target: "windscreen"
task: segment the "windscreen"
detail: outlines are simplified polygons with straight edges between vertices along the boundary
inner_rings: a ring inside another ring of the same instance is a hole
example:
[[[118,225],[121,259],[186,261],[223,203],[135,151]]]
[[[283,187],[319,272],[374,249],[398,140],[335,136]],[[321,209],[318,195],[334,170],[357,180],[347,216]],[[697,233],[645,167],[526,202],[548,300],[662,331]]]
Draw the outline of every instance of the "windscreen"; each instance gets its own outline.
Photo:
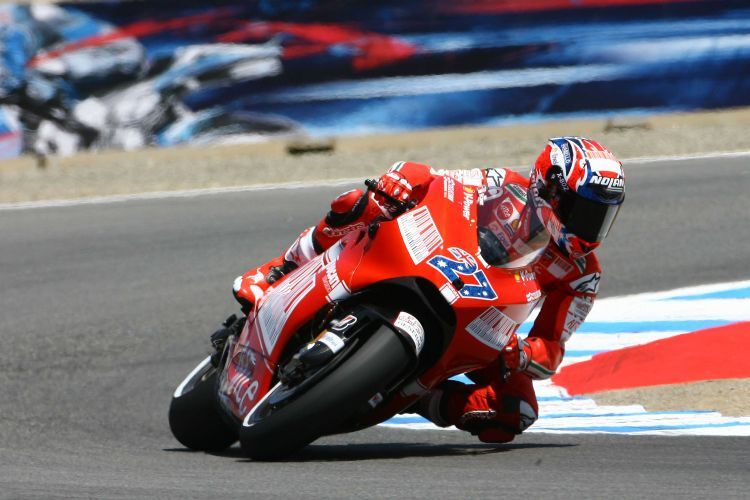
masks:
[[[486,262],[494,267],[507,268],[519,268],[529,265],[539,257],[548,243],[550,236],[527,201],[527,192],[516,184],[507,184],[487,192],[479,198],[478,213],[478,236],[481,255]]]

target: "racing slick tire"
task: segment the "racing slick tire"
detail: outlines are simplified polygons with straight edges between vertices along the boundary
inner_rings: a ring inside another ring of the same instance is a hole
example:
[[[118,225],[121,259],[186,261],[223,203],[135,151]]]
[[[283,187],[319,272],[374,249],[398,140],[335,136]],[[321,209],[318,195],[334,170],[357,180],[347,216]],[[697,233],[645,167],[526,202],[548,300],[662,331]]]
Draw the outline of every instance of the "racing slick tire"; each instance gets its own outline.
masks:
[[[224,450],[237,441],[237,431],[231,428],[222,417],[217,398],[217,372],[210,362],[210,357],[200,363],[176,390],[171,402],[169,410],[169,423],[171,431],[177,440],[186,447],[194,450],[216,452]]]
[[[241,426],[239,436],[243,452],[253,460],[273,460],[282,458],[296,451],[322,436],[336,431],[339,426],[351,417],[375,395],[384,390],[409,366],[412,358],[405,343],[388,327],[382,326],[337,367],[314,385],[285,405],[275,409],[269,404],[269,396],[282,385],[278,384],[254,407]]]

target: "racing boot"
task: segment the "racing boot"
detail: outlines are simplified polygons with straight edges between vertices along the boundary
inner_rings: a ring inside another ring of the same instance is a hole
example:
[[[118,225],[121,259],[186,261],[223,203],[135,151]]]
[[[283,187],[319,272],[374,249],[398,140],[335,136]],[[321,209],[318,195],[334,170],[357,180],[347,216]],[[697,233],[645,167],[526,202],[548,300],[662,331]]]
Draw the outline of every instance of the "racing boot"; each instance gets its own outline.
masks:
[[[484,443],[508,443],[534,423],[538,414],[538,408],[530,378],[522,373],[517,373],[510,376],[505,384],[498,387],[491,385],[464,384],[456,381],[445,381],[418,402],[416,408],[419,414],[441,427],[453,425],[478,437]]]
[[[235,299],[240,304],[243,314],[247,315],[253,308],[256,303],[265,293],[268,288],[274,283],[297,267],[296,263],[286,260],[282,255],[236,278],[233,285],[233,294]]]
[[[310,227],[302,232],[285,253],[248,272],[234,280],[233,289],[234,297],[240,304],[245,315],[249,313],[271,285],[296,268],[308,262],[321,253],[328,247],[323,247],[318,240],[315,227]]]

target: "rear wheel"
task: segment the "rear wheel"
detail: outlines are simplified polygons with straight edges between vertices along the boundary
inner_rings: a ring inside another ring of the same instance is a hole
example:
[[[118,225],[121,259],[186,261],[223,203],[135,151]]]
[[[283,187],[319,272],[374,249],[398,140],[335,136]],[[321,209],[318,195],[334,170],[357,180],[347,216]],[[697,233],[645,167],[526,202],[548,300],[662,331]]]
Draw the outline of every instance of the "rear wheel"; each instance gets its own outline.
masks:
[[[388,327],[382,326],[334,370],[300,395],[295,393],[279,382],[250,413],[240,430],[240,441],[245,454],[256,460],[278,459],[301,448],[323,435],[333,432],[376,394],[383,391],[401,374],[411,361],[411,356],[404,342]],[[289,402],[279,397],[285,393],[290,393]]]
[[[204,451],[221,451],[232,445],[237,439],[237,433],[223,420],[217,399],[217,372],[210,362],[208,357],[186,378],[176,391],[170,405],[169,414],[169,423],[172,433],[179,442],[190,449]]]

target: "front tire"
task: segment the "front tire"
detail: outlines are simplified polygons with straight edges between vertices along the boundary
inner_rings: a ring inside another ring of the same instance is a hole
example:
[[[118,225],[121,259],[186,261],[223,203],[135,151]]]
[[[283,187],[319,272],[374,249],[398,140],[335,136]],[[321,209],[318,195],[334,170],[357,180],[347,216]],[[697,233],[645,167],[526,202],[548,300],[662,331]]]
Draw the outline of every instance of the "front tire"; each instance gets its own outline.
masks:
[[[195,368],[177,389],[171,402],[169,410],[169,423],[171,431],[177,440],[186,447],[194,450],[215,452],[224,450],[233,444],[237,439],[237,434],[235,430],[229,427],[222,417],[217,398],[217,371],[210,363],[210,356]]]
[[[412,358],[404,342],[388,327],[382,326],[332,372],[297,398],[277,409],[270,408],[269,397],[264,398],[250,413],[240,429],[240,441],[244,454],[256,460],[279,459],[305,446],[321,436],[334,431],[377,393],[382,391],[400,375],[409,364]],[[284,387],[280,384],[270,391]]]

